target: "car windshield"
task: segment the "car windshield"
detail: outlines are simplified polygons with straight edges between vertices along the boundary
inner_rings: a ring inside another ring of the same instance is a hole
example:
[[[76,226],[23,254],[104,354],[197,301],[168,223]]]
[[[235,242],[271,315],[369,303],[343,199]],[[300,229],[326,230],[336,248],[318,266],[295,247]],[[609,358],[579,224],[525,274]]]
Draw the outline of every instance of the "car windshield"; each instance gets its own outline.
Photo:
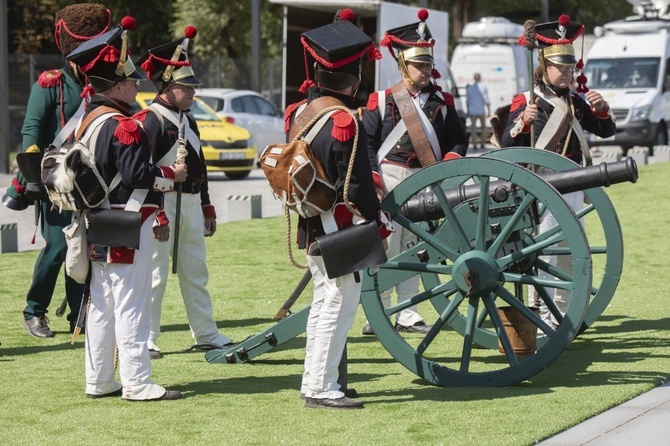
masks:
[[[193,102],[190,109],[191,114],[196,121],[206,121],[221,122],[221,118],[212,111],[207,106],[200,103],[200,99],[196,98]],[[139,105],[135,102],[131,107],[131,112],[135,113],[135,112],[139,111]],[[153,101],[153,99],[145,101],[148,107]]]
[[[652,88],[657,86],[660,61],[660,58],[630,58],[608,59],[590,59],[586,65],[585,74],[588,80],[588,87],[595,89],[639,88]]]
[[[211,121],[220,122],[221,118],[212,111],[206,106],[201,104],[198,99],[195,99],[190,109],[192,116],[198,121]]]

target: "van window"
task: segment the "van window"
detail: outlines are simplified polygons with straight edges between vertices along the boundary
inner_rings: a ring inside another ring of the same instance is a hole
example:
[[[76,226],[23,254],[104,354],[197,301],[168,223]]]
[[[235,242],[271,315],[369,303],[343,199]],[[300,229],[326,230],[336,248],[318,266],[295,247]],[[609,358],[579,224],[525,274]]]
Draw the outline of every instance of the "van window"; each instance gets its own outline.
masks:
[[[585,70],[585,74],[588,79],[588,87],[595,89],[640,88],[655,88],[658,84],[660,58],[653,58],[630,58],[608,59],[592,59],[588,60]]]

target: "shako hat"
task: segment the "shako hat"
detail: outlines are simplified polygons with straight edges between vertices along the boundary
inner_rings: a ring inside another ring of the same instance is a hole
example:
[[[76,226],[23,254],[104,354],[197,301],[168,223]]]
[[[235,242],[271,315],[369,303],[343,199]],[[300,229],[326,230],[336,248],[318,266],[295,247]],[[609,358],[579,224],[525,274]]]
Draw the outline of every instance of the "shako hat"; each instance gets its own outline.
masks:
[[[577,64],[573,43],[582,33],[584,29],[583,24],[572,22],[568,15],[564,14],[560,16],[558,21],[544,23],[535,25],[535,34],[537,41],[538,48],[545,59],[557,65],[573,65]]]
[[[584,67],[583,54],[577,61],[573,43],[581,34],[583,40],[584,30],[584,25],[572,21],[568,15],[562,13],[556,21],[538,24],[528,21],[524,26],[527,32],[519,38],[518,43],[523,46],[534,46],[527,38],[535,40],[539,53],[540,64],[546,75],[546,63],[549,62],[556,65],[567,66],[575,65],[575,68],[581,72],[576,78],[578,92],[586,93],[589,89],[586,85],[587,79],[583,72]],[[533,31],[528,33],[529,26]]]
[[[162,44],[151,49],[139,58],[138,63],[147,73],[148,78],[153,82],[159,92],[169,85],[176,84],[195,86],[203,85],[195,76],[188,58],[187,48],[190,40],[194,38],[197,34],[197,30],[194,26],[190,25],[184,29],[184,36],[170,42]]]
[[[420,9],[417,15],[420,21],[388,30],[380,43],[380,46],[386,46],[394,59],[402,58],[406,62],[422,62],[433,63],[434,61],[432,49],[435,43],[426,21],[429,15],[427,9]]]
[[[367,53],[370,60],[380,59],[381,55],[374,44],[372,39],[353,23],[354,13],[347,8],[338,12],[333,23],[305,32],[301,35],[301,42],[304,48],[307,79],[299,90],[304,93],[313,82],[309,79],[308,52],[316,62],[315,77],[318,83],[327,88],[336,89],[344,89],[360,81],[361,57]]]
[[[91,3],[81,3],[68,6],[57,12],[56,16],[55,31],[55,41],[57,46],[65,57],[82,43],[98,36],[108,30],[111,22],[111,12],[104,5]]]
[[[78,65],[80,70],[86,75],[91,85],[96,92],[101,92],[126,79],[136,79],[141,80],[145,79],[136,69],[130,57],[127,42],[127,32],[135,28],[135,19],[126,15],[117,26],[105,33],[80,45],[73,51],[67,55],[66,59]]]

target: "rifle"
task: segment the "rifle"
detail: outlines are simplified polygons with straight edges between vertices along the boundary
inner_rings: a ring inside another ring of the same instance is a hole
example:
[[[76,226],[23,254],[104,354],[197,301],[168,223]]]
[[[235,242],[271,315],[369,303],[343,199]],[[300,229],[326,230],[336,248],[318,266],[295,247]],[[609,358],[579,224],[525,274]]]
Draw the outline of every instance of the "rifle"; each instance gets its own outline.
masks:
[[[71,344],[74,345],[77,338],[81,332],[82,329],[84,328],[87,316],[88,308],[90,301],[90,295],[91,271],[91,267],[89,264],[89,269],[87,277],[84,286],[84,290],[82,296],[81,304],[75,325],[72,338]]]
[[[305,272],[298,284],[289,297],[277,312],[273,318],[274,320],[278,320],[282,319],[291,313],[290,309],[295,302],[302,293],[311,279],[312,275],[309,269],[305,271]]]
[[[182,184],[180,181],[177,185],[176,207],[174,227],[173,244],[173,252],[172,257],[173,261],[172,266],[172,274],[177,274],[178,258],[179,232],[180,228],[181,198],[182,200]],[[183,113],[180,109],[179,116],[179,136],[178,134],[179,147],[177,151],[177,156],[175,164],[184,163],[187,153],[186,149],[185,130],[183,119]]]
[[[536,39],[535,22],[532,20],[527,20],[524,24],[524,46],[528,49],[529,53],[528,60],[530,85],[529,92],[529,100],[530,104],[535,104],[534,85],[534,75],[533,62],[534,50],[536,46]],[[534,123],[531,123],[530,131],[531,147],[535,147],[535,134]]]

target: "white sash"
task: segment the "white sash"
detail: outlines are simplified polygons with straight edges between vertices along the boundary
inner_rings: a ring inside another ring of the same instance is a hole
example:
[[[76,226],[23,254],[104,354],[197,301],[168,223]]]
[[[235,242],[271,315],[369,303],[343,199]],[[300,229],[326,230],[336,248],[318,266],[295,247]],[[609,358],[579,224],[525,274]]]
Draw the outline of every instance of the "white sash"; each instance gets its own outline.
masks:
[[[178,128],[180,124],[178,114],[159,103],[153,102],[149,107],[167,119]],[[201,148],[201,143],[196,134],[192,131],[190,131],[190,126],[185,112],[182,117],[182,119],[188,143],[197,151]],[[177,140],[166,155],[165,155],[156,163],[159,165],[172,164],[176,159],[178,144],[179,141]]]

